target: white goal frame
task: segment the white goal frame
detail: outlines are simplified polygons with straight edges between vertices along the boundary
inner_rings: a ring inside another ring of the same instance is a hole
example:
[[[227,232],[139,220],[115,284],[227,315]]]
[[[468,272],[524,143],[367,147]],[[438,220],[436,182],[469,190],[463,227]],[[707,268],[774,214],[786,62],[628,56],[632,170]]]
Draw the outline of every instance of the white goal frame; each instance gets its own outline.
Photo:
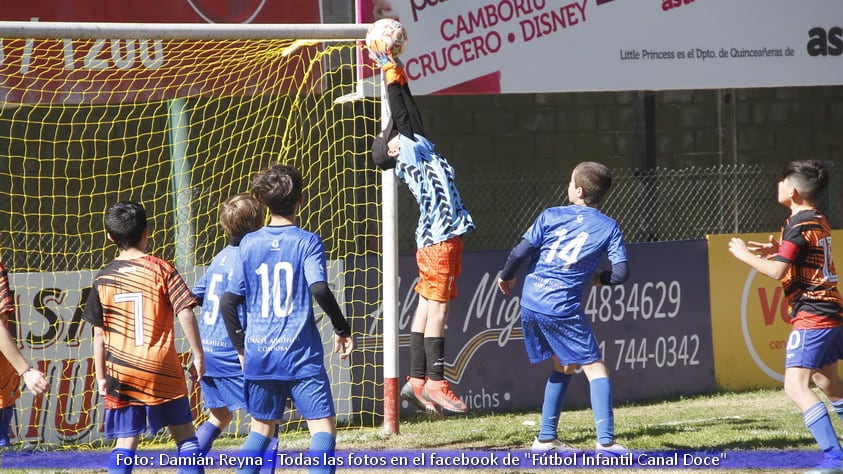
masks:
[[[0,21],[0,38],[52,39],[71,38],[134,38],[208,40],[230,40],[285,39],[335,41],[363,40],[370,24],[216,24],[172,23],[143,23]],[[398,361],[398,294],[397,185],[393,170],[382,171],[383,260],[382,279],[383,296],[382,306],[383,340],[383,401],[384,431],[388,434],[397,434],[399,430]],[[181,255],[191,262],[190,249],[182,249]],[[388,117],[388,108],[382,104],[383,121]],[[189,216],[178,215],[178,219],[189,219]],[[176,229],[183,227],[177,224]]]

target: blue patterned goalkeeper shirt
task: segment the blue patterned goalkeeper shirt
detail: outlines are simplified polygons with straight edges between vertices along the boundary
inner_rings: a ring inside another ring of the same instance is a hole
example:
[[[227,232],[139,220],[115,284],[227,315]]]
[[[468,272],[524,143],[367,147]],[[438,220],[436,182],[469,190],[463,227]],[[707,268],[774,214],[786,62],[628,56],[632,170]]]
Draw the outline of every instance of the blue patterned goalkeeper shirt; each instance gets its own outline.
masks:
[[[444,157],[434,151],[434,144],[417,133],[414,140],[400,134],[400,150],[395,169],[397,177],[409,188],[419,205],[420,215],[416,233],[417,248],[430,246],[464,234],[475,228],[473,219],[465,207],[455,184],[455,174],[453,168]]]

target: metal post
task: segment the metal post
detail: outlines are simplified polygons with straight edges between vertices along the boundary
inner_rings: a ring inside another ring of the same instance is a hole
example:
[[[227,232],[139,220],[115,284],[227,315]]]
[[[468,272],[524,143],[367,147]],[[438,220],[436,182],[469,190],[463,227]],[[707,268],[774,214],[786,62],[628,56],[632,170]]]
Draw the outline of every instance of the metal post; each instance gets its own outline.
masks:
[[[169,117],[171,160],[171,178],[175,219],[175,264],[181,274],[186,275],[193,272],[195,267],[194,246],[194,237],[191,225],[192,214],[191,205],[191,191],[192,171],[187,158],[187,146],[189,138],[189,119],[185,110],[185,99],[174,99],[169,102]]]

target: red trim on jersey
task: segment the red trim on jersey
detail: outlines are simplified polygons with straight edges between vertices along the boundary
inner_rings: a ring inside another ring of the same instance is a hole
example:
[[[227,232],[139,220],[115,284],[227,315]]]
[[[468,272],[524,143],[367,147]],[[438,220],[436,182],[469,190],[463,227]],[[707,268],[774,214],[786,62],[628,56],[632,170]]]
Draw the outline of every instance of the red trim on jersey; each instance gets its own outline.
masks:
[[[816,314],[806,311],[798,311],[796,315],[792,318],[791,322],[793,329],[823,329],[843,326],[843,322],[839,319]]]
[[[785,240],[783,240],[780,245],[778,252],[778,255],[786,259],[790,262],[794,262],[800,250],[797,245],[792,242]]]

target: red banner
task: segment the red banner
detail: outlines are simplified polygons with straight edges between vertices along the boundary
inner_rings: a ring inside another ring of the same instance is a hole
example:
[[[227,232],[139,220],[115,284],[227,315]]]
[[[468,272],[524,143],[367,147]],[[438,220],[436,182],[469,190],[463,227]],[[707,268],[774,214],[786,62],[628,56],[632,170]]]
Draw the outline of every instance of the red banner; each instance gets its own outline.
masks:
[[[5,21],[28,21],[35,19],[42,21],[115,22],[178,23],[321,23],[319,4],[318,0],[148,0],[136,2],[105,0],[26,0],[0,0],[0,7]]]
[[[312,80],[304,81],[306,68],[316,53],[314,47],[297,48],[291,55],[282,54],[290,44],[277,43],[259,48],[244,41],[214,42],[186,41],[168,41],[152,38],[136,38],[62,39],[46,40],[2,38],[0,42],[0,101],[11,103],[99,103],[135,101],[154,101],[176,97],[203,95],[233,95],[310,93],[320,74],[306,74]],[[286,0],[282,2],[263,0],[154,0],[139,3],[83,0],[64,1],[38,0],[23,2],[0,0],[0,5],[8,14],[6,20],[21,21],[136,22],[175,23],[320,23],[318,0]]]

